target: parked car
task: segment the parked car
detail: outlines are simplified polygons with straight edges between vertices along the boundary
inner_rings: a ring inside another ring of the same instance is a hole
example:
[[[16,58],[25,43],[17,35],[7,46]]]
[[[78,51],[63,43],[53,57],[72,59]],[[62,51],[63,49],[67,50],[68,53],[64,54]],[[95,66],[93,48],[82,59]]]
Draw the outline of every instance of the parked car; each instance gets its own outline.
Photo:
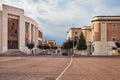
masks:
[[[53,53],[50,51],[48,51],[47,54],[50,55]]]
[[[68,55],[68,53],[65,49],[62,53],[62,55]]]

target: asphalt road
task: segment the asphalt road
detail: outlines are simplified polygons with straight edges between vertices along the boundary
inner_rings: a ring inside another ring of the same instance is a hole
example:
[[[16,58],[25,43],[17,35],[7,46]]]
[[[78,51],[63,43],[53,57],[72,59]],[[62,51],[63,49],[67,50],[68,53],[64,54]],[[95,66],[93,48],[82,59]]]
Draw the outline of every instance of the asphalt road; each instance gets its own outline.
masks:
[[[54,80],[58,77],[68,64],[70,61],[70,57],[62,56],[54,56],[48,55],[50,56],[40,56],[20,57],[0,57],[0,80]],[[118,57],[82,57],[74,57],[73,60],[72,64],[70,66],[61,77],[59,80],[119,80],[120,78],[120,58]]]
[[[55,80],[57,76],[61,73],[69,62],[70,60],[70,58],[64,57],[45,57],[47,56],[43,57],[34,57],[36,56],[32,57],[33,56],[29,57],[22,57],[19,59],[20,58],[16,59],[18,58],[15,59],[15,57],[0,57],[1,58],[2,58],[0,62],[0,80]]]
[[[61,80],[120,80],[120,57],[81,57],[79,58],[74,58],[73,62],[71,66],[65,73],[62,77]]]

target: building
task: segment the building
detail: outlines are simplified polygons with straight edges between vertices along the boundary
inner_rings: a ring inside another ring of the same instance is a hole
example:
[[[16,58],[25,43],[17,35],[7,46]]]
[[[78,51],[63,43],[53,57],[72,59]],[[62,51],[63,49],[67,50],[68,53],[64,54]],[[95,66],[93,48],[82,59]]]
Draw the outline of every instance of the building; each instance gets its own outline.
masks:
[[[82,27],[82,32],[86,40],[87,48],[86,52],[88,53],[86,54],[92,54],[91,51],[91,46],[92,34],[92,30],[91,26],[86,26]]]
[[[91,43],[92,41],[92,54],[95,55],[118,55],[118,52],[114,52],[112,53],[113,50],[116,51],[117,48],[118,50],[118,48],[115,43],[116,41],[120,41],[120,16],[96,16],[92,18],[92,38],[93,36]]]
[[[29,42],[33,42],[35,45],[35,49],[37,46],[38,42],[41,42],[42,40],[42,32],[38,25],[34,20],[30,18],[25,16],[24,14],[24,10],[19,8],[14,7],[7,5],[3,4],[1,7],[0,14],[0,53],[4,53],[9,51],[11,50],[15,51],[13,50],[18,50],[24,52],[29,53],[29,50],[26,45]]]
[[[72,39],[76,40],[77,39],[78,41],[81,31],[82,31],[85,37],[87,45],[87,50],[85,51],[89,54],[96,55],[119,55],[120,53],[120,16],[95,16],[94,18],[93,16],[91,23],[92,21],[92,25],[91,27],[89,26],[85,26],[82,28],[72,28],[68,31],[67,40],[74,40]]]
[[[42,42],[42,45],[45,45],[46,44],[50,46],[51,47],[56,47],[56,43],[55,40],[46,40]]]
[[[75,40],[73,41],[78,41],[79,38],[82,31],[82,29],[80,28],[70,28],[70,29],[67,33],[67,40],[73,40],[71,41]]]
[[[86,44],[87,43],[91,42],[92,35],[91,37],[92,33],[92,30],[91,26],[85,26],[82,28],[82,32],[86,40]]]

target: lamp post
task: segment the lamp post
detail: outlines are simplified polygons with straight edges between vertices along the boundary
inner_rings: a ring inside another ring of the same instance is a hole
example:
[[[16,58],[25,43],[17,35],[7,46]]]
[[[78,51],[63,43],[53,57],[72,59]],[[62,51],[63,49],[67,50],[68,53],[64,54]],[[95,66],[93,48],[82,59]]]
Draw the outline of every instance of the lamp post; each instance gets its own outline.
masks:
[[[74,26],[73,28],[73,55],[74,53]]]

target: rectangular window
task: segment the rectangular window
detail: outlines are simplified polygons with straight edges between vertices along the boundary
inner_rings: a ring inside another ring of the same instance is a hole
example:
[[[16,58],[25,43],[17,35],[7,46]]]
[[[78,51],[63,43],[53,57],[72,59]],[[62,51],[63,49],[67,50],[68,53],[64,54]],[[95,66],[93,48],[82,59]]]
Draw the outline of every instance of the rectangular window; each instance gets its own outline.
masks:
[[[26,47],[28,43],[28,39],[25,39],[25,45]]]
[[[74,33],[77,34],[77,32]]]
[[[33,42],[33,29],[34,25],[32,23],[31,25],[31,42]]]
[[[116,25],[114,24],[112,24],[112,30],[116,30]]]
[[[28,31],[29,27],[29,23],[25,22],[25,32],[28,33],[29,29]]]
[[[116,41],[116,36],[114,34],[112,37],[112,41]]]
[[[31,23],[31,36],[33,33],[33,25]]]

